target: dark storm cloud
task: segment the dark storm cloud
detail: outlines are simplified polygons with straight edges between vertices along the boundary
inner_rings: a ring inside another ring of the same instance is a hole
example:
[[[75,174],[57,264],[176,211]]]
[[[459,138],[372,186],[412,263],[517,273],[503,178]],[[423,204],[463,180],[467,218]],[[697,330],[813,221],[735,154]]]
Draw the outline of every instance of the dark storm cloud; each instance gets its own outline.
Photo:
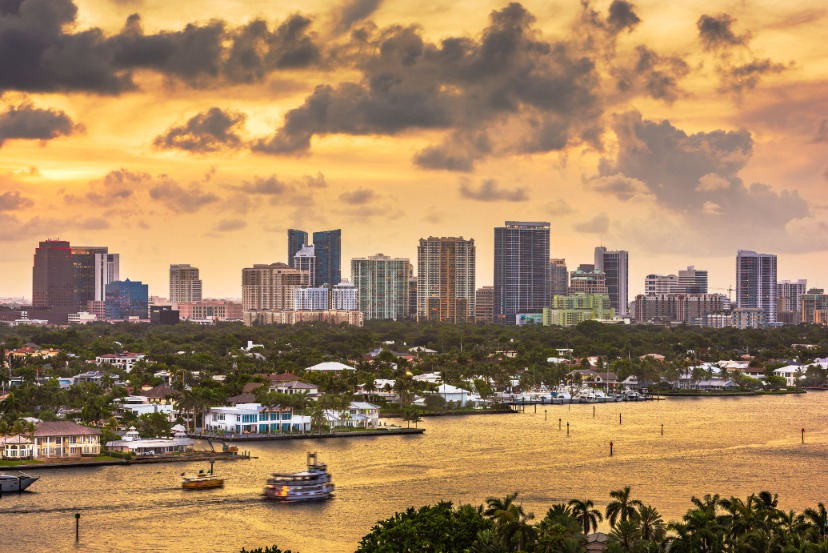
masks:
[[[347,0],[334,11],[334,24],[336,33],[341,34],[348,31],[357,23],[369,17],[378,9],[383,0]]]
[[[497,202],[501,201],[514,202],[521,202],[529,199],[525,189],[520,187],[510,188],[501,187],[495,179],[486,179],[481,182],[480,186],[475,187],[467,180],[462,181],[459,189],[461,197],[473,200],[485,202]]]
[[[244,145],[241,135],[246,117],[243,113],[213,107],[207,111],[196,115],[188,120],[185,124],[172,127],[153,141],[154,146],[161,149],[175,149],[198,153],[203,153],[219,151],[225,149],[237,149]]]
[[[621,0],[614,0],[610,6],[609,11],[609,16],[607,21],[610,29],[615,33],[619,33],[625,30],[630,32],[639,24],[641,20],[634,11],[634,7],[632,3]]]
[[[753,139],[747,130],[728,131],[720,130],[688,134],[666,121],[657,122],[642,119],[639,113],[628,113],[616,118],[615,130],[619,141],[619,151],[616,160],[603,159],[600,165],[600,176],[595,182],[603,192],[613,192],[621,199],[628,199],[629,190],[621,186],[615,189],[609,186],[600,187],[601,182],[615,181],[621,183],[627,178],[643,184],[658,204],[671,211],[691,216],[712,215],[724,215],[737,226],[755,226],[782,231],[791,220],[808,217],[810,213],[809,205],[796,190],[775,191],[770,185],[762,183],[744,184],[739,175],[753,154]]]
[[[617,79],[618,90],[629,95],[643,95],[668,102],[676,100],[680,94],[679,81],[690,72],[690,66],[679,56],[663,56],[643,45],[638,45],[635,50],[635,54],[632,63],[620,65],[615,69],[614,74]]]
[[[351,45],[353,63],[364,73],[362,82],[319,86],[302,106],[287,112],[283,126],[272,136],[257,142],[253,149],[265,153],[302,155],[309,152],[312,136],[336,133],[393,135],[415,129],[450,129],[454,132],[441,144],[429,147],[415,156],[415,163],[423,167],[463,171],[470,170],[476,160],[494,153],[539,152],[561,149],[570,143],[581,141],[583,127],[594,126],[602,111],[596,91],[598,79],[594,61],[566,42],[543,41],[534,26],[534,17],[519,4],[513,3],[493,13],[480,38],[450,37],[437,44],[426,41],[418,28],[395,26],[379,30],[355,33]],[[494,147],[489,142],[486,129],[522,115],[531,116],[540,131],[532,141],[522,136]]]
[[[697,21],[697,26],[701,42],[704,48],[708,50],[714,50],[736,46],[742,46],[747,44],[751,37],[749,31],[739,36],[735,33],[732,27],[736,20],[731,15],[724,13],[713,15],[702,15]]]
[[[313,36],[310,19],[299,15],[291,16],[271,31],[265,21],[257,20],[237,28],[219,20],[187,25],[181,30],[144,34],[139,14],[130,15],[121,33],[107,37],[98,27],[75,33],[71,32],[79,13],[72,0],[1,0],[0,13],[0,91],[15,90],[39,92],[58,91],[83,91],[101,94],[116,94],[135,89],[132,72],[138,69],[151,70],[192,86],[202,87],[261,81],[269,72],[285,69],[304,68],[321,62],[321,52]]]
[[[51,109],[39,109],[27,103],[17,106],[12,106],[0,114],[0,148],[6,140],[17,139],[39,140],[46,141],[62,136],[67,136],[83,130],[81,126],[75,125],[69,116],[62,111]]]
[[[0,194],[0,211],[14,211],[30,207],[34,205],[34,203],[31,199],[21,196],[20,191],[7,191]]]

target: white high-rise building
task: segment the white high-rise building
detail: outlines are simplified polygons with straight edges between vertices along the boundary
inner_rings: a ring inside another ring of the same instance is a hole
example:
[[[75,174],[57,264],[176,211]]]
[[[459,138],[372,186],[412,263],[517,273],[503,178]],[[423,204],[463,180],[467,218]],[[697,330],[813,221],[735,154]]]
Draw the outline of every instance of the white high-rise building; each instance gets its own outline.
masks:
[[[119,254],[101,253],[97,253],[94,260],[95,274],[95,290],[94,301],[105,301],[106,297],[105,290],[107,284],[120,280],[119,273]]]
[[[188,264],[171,264],[170,267],[169,290],[170,288],[169,299],[171,303],[185,303],[200,302],[202,299],[202,282],[199,278],[199,269]]]
[[[394,258],[381,254],[364,258],[354,258],[351,262],[351,270],[352,280],[358,291],[359,309],[367,320],[375,319],[400,320],[408,318],[410,262],[408,258]]]
[[[787,280],[779,281],[777,285],[777,295],[780,310],[790,312],[801,312],[801,296],[806,293],[807,283],[807,279],[799,279],[795,281]]]
[[[736,300],[738,309],[745,309],[758,308],[764,312],[763,324],[774,325],[777,321],[777,256],[773,254],[766,254],[745,250],[739,250],[736,259]]]
[[[294,254],[292,267],[299,270],[308,271],[310,282],[310,287],[316,287],[316,261],[315,245],[303,245],[303,247]]]
[[[329,291],[327,287],[310,287],[308,288],[298,288],[294,290],[294,309],[298,311],[324,311],[329,309]]]
[[[359,306],[357,288],[353,283],[346,280],[333,287],[331,307],[332,310],[351,311],[359,311]]]
[[[679,280],[677,276],[672,274],[668,275],[650,274],[645,277],[645,295],[655,295],[670,294],[675,292],[679,285]]]

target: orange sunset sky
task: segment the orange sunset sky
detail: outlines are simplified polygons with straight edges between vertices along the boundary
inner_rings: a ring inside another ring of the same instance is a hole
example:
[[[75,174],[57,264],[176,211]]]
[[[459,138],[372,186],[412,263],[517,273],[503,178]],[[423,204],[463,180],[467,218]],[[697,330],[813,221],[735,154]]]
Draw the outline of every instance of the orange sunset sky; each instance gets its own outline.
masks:
[[[240,297],[242,267],[286,260],[286,229],[343,229],[343,276],[350,274],[350,258],[381,253],[416,260],[417,239],[431,235],[473,237],[477,245],[477,286],[493,282],[493,228],[508,220],[551,221],[552,257],[565,257],[570,268],[591,261],[595,245],[630,251],[630,296],[640,293],[647,273],[672,273],[689,265],[710,270],[711,293],[734,284],[734,259],[738,248],[779,254],[779,279],[807,278],[810,286],[828,287],[828,9],[825,0],[643,1],[397,1],[119,0],[0,0],[0,296],[31,295],[32,254],[39,240],[58,237],[77,245],[107,246],[121,256],[121,277],[150,283],[150,294],[167,296],[169,263],[190,263],[200,268],[206,297]]]

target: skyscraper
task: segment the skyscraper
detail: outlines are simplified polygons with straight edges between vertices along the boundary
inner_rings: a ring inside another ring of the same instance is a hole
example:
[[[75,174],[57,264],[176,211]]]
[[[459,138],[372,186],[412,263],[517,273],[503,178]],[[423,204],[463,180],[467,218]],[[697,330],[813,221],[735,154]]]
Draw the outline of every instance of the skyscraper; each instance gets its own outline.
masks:
[[[417,319],[457,323],[473,322],[475,317],[475,247],[473,239],[467,240],[462,237],[430,237],[426,239],[420,239],[418,249],[417,303]]]
[[[317,232],[313,232],[313,244],[315,249],[316,259],[316,277],[315,281],[317,286],[327,285],[332,286],[341,282],[341,229]]]
[[[295,253],[291,266],[296,269],[309,272],[309,287],[316,287],[316,263],[315,246],[311,245],[305,245]]]
[[[250,268],[243,268],[242,273],[242,306],[244,311],[286,311],[293,310],[295,305],[294,289],[307,287],[309,283],[309,277],[307,272],[291,268],[286,263],[257,264]]]
[[[365,320],[376,319],[384,319],[399,320],[408,318],[410,263],[408,258],[394,258],[381,254],[364,258],[354,258],[351,262],[352,283],[356,286],[359,309],[364,315]]]
[[[569,284],[569,273],[568,273],[565,259],[550,259],[550,296],[561,295],[566,295]]]
[[[539,313],[550,304],[549,281],[550,222],[525,222],[507,221],[504,227],[495,227],[494,278],[494,322],[501,324],[515,324],[517,313]]]
[[[304,231],[295,229],[288,229],[288,265],[293,268],[294,266],[294,258],[297,252],[301,250],[303,246],[308,245],[308,233]]]
[[[806,293],[807,279],[800,279],[795,281],[785,280],[779,281],[777,285],[777,289],[778,311],[777,315],[778,319],[782,319],[783,313],[785,318],[782,322],[789,324],[795,324],[800,322],[801,302],[801,297]]]
[[[606,283],[611,304],[620,318],[625,318],[628,313],[628,283],[629,273],[628,252],[623,250],[609,251],[603,245],[595,248],[594,260],[595,269],[606,274]]]
[[[88,301],[97,299],[95,295],[96,287],[96,256],[108,253],[108,247],[103,247],[71,246],[73,273],[73,281],[75,308],[78,311],[86,311]]]
[[[773,254],[764,254],[746,250],[739,250],[736,259],[736,294],[737,308],[758,308],[764,310],[764,323],[772,325],[777,322],[777,256]]]
[[[678,274],[678,283],[681,292],[689,294],[708,294],[708,271],[696,269],[694,266],[688,266],[686,270],[680,270]]]
[[[676,293],[679,287],[679,278],[673,274],[668,275],[650,274],[645,277],[645,295],[659,295]]]
[[[33,272],[33,286],[32,307],[38,309],[48,309],[68,313],[76,308],[74,292],[74,279],[71,247],[69,241],[53,240],[47,240],[39,243],[34,255]]]
[[[185,303],[200,302],[202,299],[202,282],[199,278],[199,269],[188,264],[171,264],[169,272],[169,300],[173,303]]]
[[[131,281],[127,279],[123,281],[115,281],[106,285],[106,293],[105,306],[107,320],[124,320],[130,317],[137,317],[141,319],[149,319],[148,285],[138,281]]]
[[[119,254],[103,253],[95,254],[95,288],[93,301],[101,302],[105,301],[105,289],[106,285],[119,280]]]

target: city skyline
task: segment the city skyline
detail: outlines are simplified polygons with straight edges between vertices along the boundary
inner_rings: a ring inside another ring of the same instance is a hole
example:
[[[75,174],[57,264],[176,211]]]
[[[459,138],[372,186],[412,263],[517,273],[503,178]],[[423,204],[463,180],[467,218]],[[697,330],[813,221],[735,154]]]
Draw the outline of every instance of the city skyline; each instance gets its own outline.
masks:
[[[418,240],[429,236],[463,236],[476,240],[476,287],[494,284],[493,229],[505,220],[550,221],[550,255],[573,267],[590,262],[596,245],[629,252],[629,298],[643,291],[644,277],[693,265],[709,271],[711,292],[735,286],[733,256],[738,249],[773,252],[779,256],[778,280],[807,279],[809,287],[826,287],[827,245],[828,47],[821,38],[828,10],[821,0],[786,5],[764,2],[716,7],[694,0],[671,6],[655,2],[454,2],[430,10],[392,3],[308,1],[297,15],[292,5],[223,0],[189,3],[54,0],[38,13],[11,6],[0,15],[0,35],[14,52],[15,39],[57,56],[0,58],[0,295],[30,297],[31,245],[50,236],[79,244],[104,244],[121,255],[120,275],[142,281],[160,294],[167,286],[167,265],[186,261],[200,268],[206,297],[239,297],[239,270],[257,264],[288,263],[284,239],[287,229],[342,229],[341,263],[378,252],[415,260]],[[186,48],[196,34],[204,41],[198,51]]]

